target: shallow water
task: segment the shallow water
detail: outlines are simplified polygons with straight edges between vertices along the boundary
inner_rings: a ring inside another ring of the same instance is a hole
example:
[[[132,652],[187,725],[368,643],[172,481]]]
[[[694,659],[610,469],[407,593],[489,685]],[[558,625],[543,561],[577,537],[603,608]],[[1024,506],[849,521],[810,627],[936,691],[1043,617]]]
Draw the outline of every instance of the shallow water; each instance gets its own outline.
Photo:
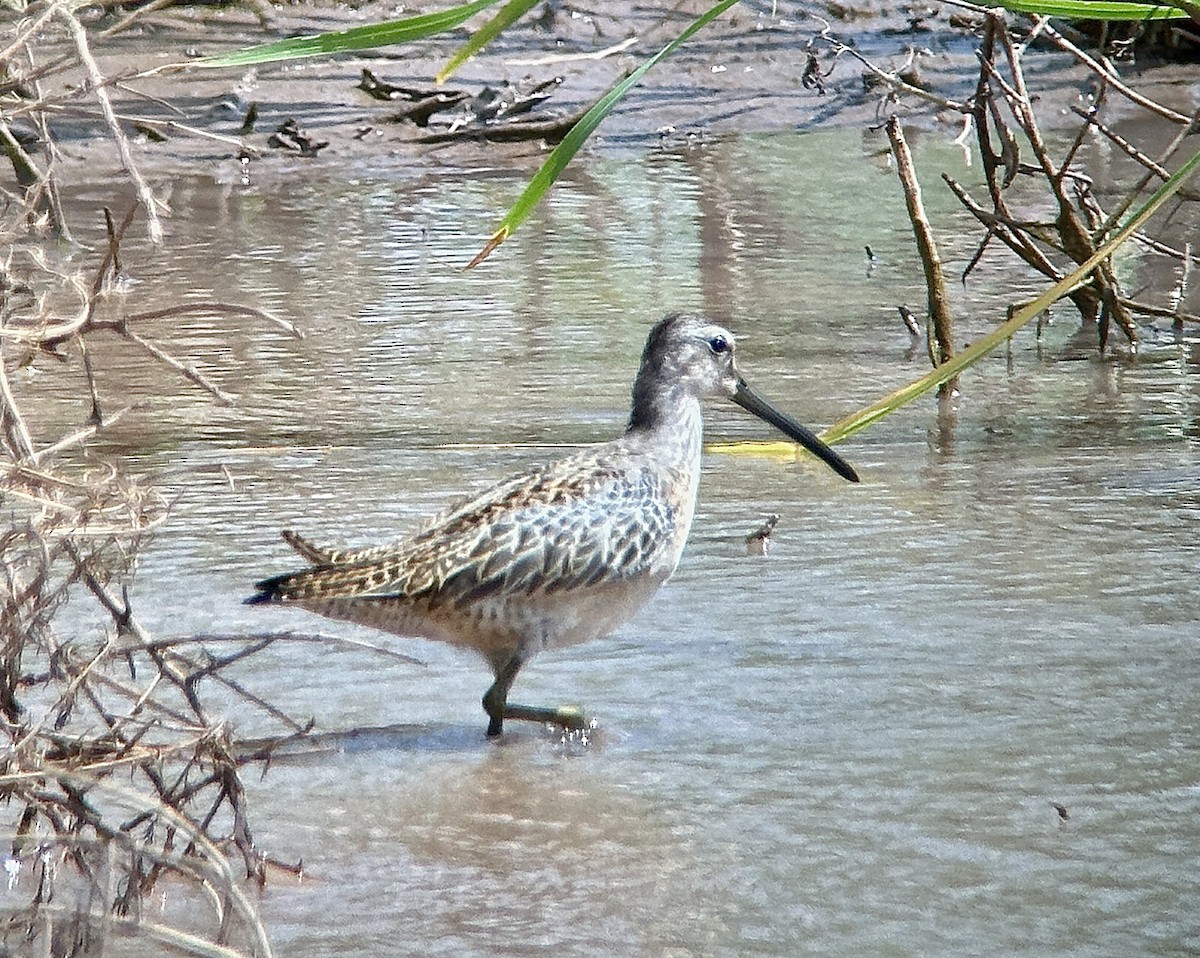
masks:
[[[605,640],[540,657],[517,680],[516,701],[584,703],[600,726],[587,745],[513,723],[501,742],[486,742],[479,698],[491,677],[465,653],[239,603],[255,579],[295,565],[276,530],[291,526],[319,541],[362,543],[391,538],[455,495],[622,427],[631,377],[649,324],[670,308],[703,309],[735,326],[746,378],[805,422],[823,426],[924,372],[924,344],[914,349],[893,308],[924,301],[900,193],[869,136],[844,133],[721,139],[685,149],[587,158],[531,223],[478,271],[460,271],[522,185],[519,176],[365,168],[349,179],[220,176],[176,183],[167,253],[134,255],[130,302],[218,298],[273,308],[305,329],[304,342],[243,320],[203,319],[148,330],[241,397],[231,411],[179,393],[163,372],[113,348],[96,350],[108,395],[151,397],[152,410],[127,419],[106,443],[160,480],[174,513],[141,563],[133,596],[144,624],[158,634],[295,627],[370,640],[424,660],[411,667],[347,648],[299,645],[260,654],[242,677],[262,697],[325,730],[389,726],[334,753],[280,763],[248,783],[256,840],[275,858],[304,861],[306,879],[272,881],[261,907],[280,955],[1162,955],[1200,952],[1200,803],[1198,641],[1200,336],[1148,331],[1144,348],[1099,359],[1064,308],[1040,345],[1029,330],[967,376],[953,412],[925,399],[839,447],[865,477],[855,488],[813,463],[715,455],[706,458],[696,525],[677,577],[627,626]],[[1040,286],[1008,270],[981,272],[957,296],[963,342],[993,326],[1007,303]],[[930,187],[926,196],[955,272],[973,250],[977,232]],[[709,440],[768,437],[765,427],[728,405],[710,409]],[[930,135],[917,159],[970,181],[959,150]],[[742,539],[771,512],[782,515],[768,556],[748,556]],[[40,430],[80,417],[78,401],[46,390]],[[1162,268],[1131,253],[1121,267],[1161,283]],[[252,734],[267,723],[240,710],[238,728]]]

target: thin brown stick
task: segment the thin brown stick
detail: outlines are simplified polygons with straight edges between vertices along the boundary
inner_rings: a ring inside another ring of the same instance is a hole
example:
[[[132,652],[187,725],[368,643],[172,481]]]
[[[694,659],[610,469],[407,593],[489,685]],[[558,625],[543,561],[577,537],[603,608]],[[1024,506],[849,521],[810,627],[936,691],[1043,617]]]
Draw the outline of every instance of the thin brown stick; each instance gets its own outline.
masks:
[[[214,673],[212,678],[224,685],[244,699],[286,725],[294,732],[301,732],[312,729],[315,725],[315,721],[311,719],[302,723],[292,718],[263,698],[251,692],[242,684],[236,680],[226,675]],[[251,649],[247,654],[253,654],[261,649]]]
[[[55,15],[55,4],[49,2],[43,9],[37,12],[35,16],[22,22],[9,45],[0,51],[0,62],[9,62],[15,58],[15,54],[43,29],[47,21]]]
[[[1108,63],[1101,63],[1086,53],[1048,24],[1043,28],[1043,34],[1062,50],[1069,53],[1112,86],[1112,88],[1131,102],[1156,115],[1175,123],[1186,125],[1191,124],[1191,118],[1167,107],[1139,93],[1125,83],[1117,72]]]
[[[27,190],[37,186],[45,181],[45,176],[31,157],[12,133],[7,123],[0,119],[0,143],[13,166],[19,185]]]
[[[116,23],[98,32],[96,37],[106,39],[127,29],[139,20],[152,13],[172,5],[178,0],[150,0],[150,2],[132,11]]]
[[[891,116],[886,123],[886,130],[897,165],[900,181],[903,188],[908,211],[926,279],[928,309],[936,345],[936,366],[953,358],[953,321],[940,257],[932,229],[925,212],[912,158],[897,117]],[[939,388],[942,394],[948,394],[958,387],[953,378]]]
[[[231,406],[236,404],[237,396],[224,391],[193,366],[175,358],[153,343],[126,327],[122,327],[119,331],[124,338],[138,346],[159,361],[177,371],[181,375],[210,394],[222,405]]]
[[[1134,146],[1128,139],[1110,128],[1098,118],[1094,109],[1084,110],[1075,105],[1071,105],[1070,110],[1086,122],[1084,129],[1093,128],[1156,177],[1165,182],[1171,175],[1169,170]],[[1175,195],[1181,200],[1196,201],[1200,200],[1200,192],[1182,187]],[[1186,129],[1177,136],[1178,143],[1171,143],[1166,152],[1168,156],[1172,155],[1187,135]],[[1113,214],[1118,220],[1128,207],[1127,204]],[[1129,191],[1129,197],[1136,197],[1141,190],[1137,189]]]
[[[1015,140],[995,104],[990,87],[990,82],[999,76],[995,66],[995,38],[1006,30],[1006,21],[1002,14],[990,11],[985,20],[984,34],[980,52],[981,67],[972,104],[973,115],[985,178],[995,214],[1001,220],[1011,223],[1015,219],[1010,212],[1004,193],[1005,185],[1015,174],[1011,166],[1016,157],[1010,158]],[[1020,257],[1044,270],[1051,267],[1031,240],[1018,228],[1001,237]],[[992,131],[1000,138],[1002,144],[999,154],[993,146]],[[1006,170],[1003,179],[998,174],[1001,169]]]
[[[1180,312],[1177,308],[1163,307],[1131,299],[1122,300],[1124,306],[1143,315],[1175,320],[1181,323],[1200,323],[1200,316],[1188,313]]]
[[[296,339],[304,339],[304,333],[292,323],[277,316],[262,308],[211,301],[202,301],[128,314],[127,321],[137,322],[159,318],[210,313],[225,315],[244,316],[261,319],[274,324]]]
[[[829,45],[836,56],[847,55],[859,61],[865,69],[895,92],[906,94],[933,104],[943,109],[959,112],[970,112],[967,104],[941,96],[906,82],[894,72],[890,72],[878,67],[856,49],[840,41],[827,31],[823,31],[822,37]]]
[[[1117,223],[1126,210],[1131,206],[1135,199],[1149,184],[1154,176],[1154,172],[1148,172],[1129,191],[1125,200],[1107,218],[1100,228],[1105,232],[1115,228]],[[1160,164],[1169,159],[1200,126],[1200,109],[1195,113],[1191,124],[1178,132],[1163,152]]]
[[[257,642],[263,640],[274,642],[289,642],[338,646],[371,652],[409,665],[425,668],[429,665],[420,659],[362,640],[316,633],[301,633],[286,631],[280,632],[228,633],[203,633],[179,637],[165,637],[152,640],[147,647],[162,649],[195,644]]]

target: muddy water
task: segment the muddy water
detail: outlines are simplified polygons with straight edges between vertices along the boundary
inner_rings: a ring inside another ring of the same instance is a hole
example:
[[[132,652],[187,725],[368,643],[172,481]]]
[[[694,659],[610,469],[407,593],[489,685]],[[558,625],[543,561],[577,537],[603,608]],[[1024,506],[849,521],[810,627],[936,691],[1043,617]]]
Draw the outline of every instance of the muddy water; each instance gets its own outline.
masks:
[[[410,666],[344,647],[299,645],[262,654],[242,677],[257,694],[325,731],[381,727],[320,755],[279,763],[249,784],[256,839],[277,859],[304,861],[306,879],[273,881],[260,904],[281,955],[1167,955],[1200,951],[1200,747],[1198,337],[1151,331],[1141,352],[1099,359],[1064,309],[1039,345],[1030,331],[969,375],[954,411],[926,399],[840,447],[866,480],[855,488],[812,464],[714,454],[706,460],[696,527],[678,575],[633,622],[608,639],[539,658],[517,681],[517,701],[585,703],[601,726],[586,746],[515,724],[500,743],[485,741],[479,698],[490,679],[482,664],[457,651],[239,604],[255,579],[293,565],[276,531],[291,526],[320,541],[364,543],[396,535],[445,500],[572,445],[611,437],[622,426],[631,377],[649,324],[670,308],[707,309],[743,333],[742,370],[759,389],[812,425],[823,426],[925,371],[924,345],[913,347],[893,308],[924,300],[901,199],[870,138],[844,134],[730,138],[680,150],[591,157],[499,256],[472,274],[459,271],[521,186],[517,177],[369,168],[327,177],[181,179],[173,189],[170,252],[142,257],[127,295],[148,305],[211,296],[273,308],[306,330],[302,343],[246,320],[206,319],[152,331],[241,398],[232,410],[171,398],[162,372],[109,348],[98,355],[108,390],[152,402],[109,440],[174,497],[174,515],[142,562],[134,594],[145,625],[160,633],[306,628],[376,642],[424,661]],[[1037,283],[1007,268],[955,291],[967,342]],[[954,271],[970,256],[976,233],[931,185],[927,196]],[[767,436],[735,407],[716,406],[709,415],[710,440]],[[920,162],[970,181],[959,151],[939,141],[919,145]],[[742,540],[770,512],[781,516],[769,556],[748,556]],[[1131,279],[1162,279],[1164,268],[1131,253],[1121,265]],[[270,724],[242,707],[234,721],[249,734]],[[46,407],[48,421],[81,414],[66,398]]]

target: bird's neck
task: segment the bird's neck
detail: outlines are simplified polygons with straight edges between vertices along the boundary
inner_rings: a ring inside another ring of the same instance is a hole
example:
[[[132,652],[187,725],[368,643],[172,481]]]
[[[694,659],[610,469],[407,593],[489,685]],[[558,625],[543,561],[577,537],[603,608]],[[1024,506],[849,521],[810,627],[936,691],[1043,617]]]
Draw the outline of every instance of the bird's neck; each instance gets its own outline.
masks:
[[[678,382],[667,382],[648,375],[644,369],[635,383],[632,407],[626,437],[631,440],[639,440],[650,444],[660,455],[681,465],[695,461],[700,455],[703,432],[701,404],[693,392]]]

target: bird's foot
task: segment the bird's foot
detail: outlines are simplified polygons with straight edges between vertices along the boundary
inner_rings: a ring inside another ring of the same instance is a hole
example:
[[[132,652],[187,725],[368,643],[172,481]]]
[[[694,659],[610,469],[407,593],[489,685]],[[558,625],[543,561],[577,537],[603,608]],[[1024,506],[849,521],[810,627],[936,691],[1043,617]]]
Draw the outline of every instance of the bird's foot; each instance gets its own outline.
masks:
[[[488,736],[495,736],[501,733],[504,719],[536,722],[557,725],[569,731],[585,731],[595,727],[594,720],[589,719],[580,706],[539,707],[514,704],[505,704],[501,715],[492,714],[488,729]]]

